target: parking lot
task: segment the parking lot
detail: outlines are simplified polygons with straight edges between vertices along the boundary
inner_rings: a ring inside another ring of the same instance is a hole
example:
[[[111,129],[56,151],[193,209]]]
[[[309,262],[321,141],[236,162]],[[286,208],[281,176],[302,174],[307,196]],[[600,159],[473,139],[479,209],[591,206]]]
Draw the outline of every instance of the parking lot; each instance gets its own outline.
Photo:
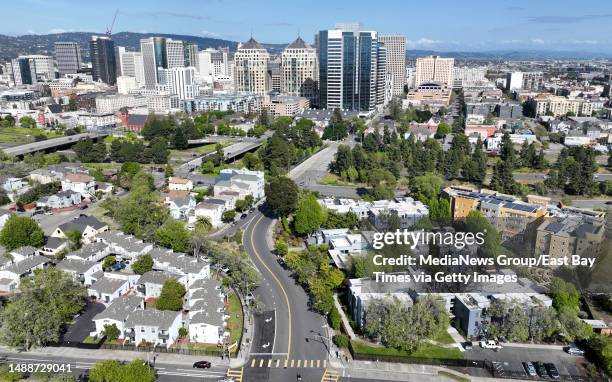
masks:
[[[500,362],[506,374],[527,377],[521,362],[530,362],[539,361],[545,363],[553,363],[557,368],[560,375],[575,376],[581,376],[584,374],[582,365],[588,363],[583,357],[570,355],[559,349],[528,348],[522,347],[505,347],[497,352],[490,349],[481,349],[478,344],[474,343],[473,349],[465,352],[466,358],[477,359]]]
[[[63,341],[65,344],[80,343],[84,341],[95,328],[92,318],[100,312],[104,311],[105,307],[103,304],[96,302],[88,301],[86,308],[84,310],[67,329],[63,336]]]

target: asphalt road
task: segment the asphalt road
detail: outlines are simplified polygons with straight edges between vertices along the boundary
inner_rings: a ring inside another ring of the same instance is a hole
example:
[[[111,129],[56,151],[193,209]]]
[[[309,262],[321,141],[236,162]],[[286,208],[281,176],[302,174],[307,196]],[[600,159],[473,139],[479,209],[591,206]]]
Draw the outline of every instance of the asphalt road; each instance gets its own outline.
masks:
[[[267,311],[275,311],[275,335],[271,350],[261,347],[251,349],[251,358],[245,365],[244,373],[246,381],[277,381],[282,382],[295,380],[299,372],[305,380],[320,380],[327,362],[327,336],[324,317],[308,309],[309,299],[302,286],[297,284],[289,271],[280,266],[275,255],[271,253],[272,246],[268,241],[274,221],[271,217],[265,216],[261,211],[257,211],[249,222],[244,233],[243,243],[251,259],[262,275],[262,285],[253,293]],[[260,344],[262,333],[256,330],[254,344]]]
[[[162,382],[201,381],[217,381],[226,375],[227,369],[223,367],[214,366],[210,369],[193,369],[184,365],[174,365],[157,362],[155,365],[158,375],[157,381]],[[11,363],[15,365],[30,364],[51,364],[66,365],[63,370],[67,370],[69,364],[71,374],[76,377],[86,374],[89,369],[100,360],[96,359],[76,358],[42,355],[38,355],[25,353],[19,354],[7,354],[7,363]],[[147,357],[144,353],[142,357]]]

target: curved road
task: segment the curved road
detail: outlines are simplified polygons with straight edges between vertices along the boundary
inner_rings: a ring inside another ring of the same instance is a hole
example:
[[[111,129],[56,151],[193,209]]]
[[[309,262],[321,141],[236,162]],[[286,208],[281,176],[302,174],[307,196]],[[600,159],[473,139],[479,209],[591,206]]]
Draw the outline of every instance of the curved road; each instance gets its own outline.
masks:
[[[298,373],[306,380],[320,380],[327,362],[327,333],[323,316],[308,309],[309,298],[304,290],[291,276],[291,272],[280,266],[276,257],[272,252],[271,234],[275,220],[258,210],[249,222],[244,232],[244,246],[254,264],[262,275],[262,285],[253,293],[262,304],[265,312],[275,311],[275,315],[269,314],[267,318],[275,316],[273,320],[263,323],[264,328],[259,331],[266,331],[265,324],[274,325],[271,345],[264,348],[268,341],[269,336],[258,333],[256,325],[255,339],[251,349],[251,358],[244,366],[245,381],[294,381]]]

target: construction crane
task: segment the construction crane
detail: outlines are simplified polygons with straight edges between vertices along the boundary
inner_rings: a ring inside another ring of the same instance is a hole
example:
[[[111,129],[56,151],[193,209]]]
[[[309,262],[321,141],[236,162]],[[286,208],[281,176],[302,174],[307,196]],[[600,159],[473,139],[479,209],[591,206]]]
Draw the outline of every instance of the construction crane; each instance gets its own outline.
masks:
[[[106,34],[110,39],[112,36],[112,30],[115,24],[115,22],[117,18],[119,10],[117,9],[114,15],[112,23],[106,30]]]

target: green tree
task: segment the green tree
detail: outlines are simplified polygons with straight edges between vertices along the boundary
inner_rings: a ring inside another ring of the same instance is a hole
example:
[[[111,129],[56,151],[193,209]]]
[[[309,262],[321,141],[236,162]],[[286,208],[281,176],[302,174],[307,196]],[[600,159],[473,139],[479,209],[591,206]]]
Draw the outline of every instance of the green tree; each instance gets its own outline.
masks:
[[[116,261],[116,256],[112,255],[110,255],[105,257],[102,266],[103,270],[108,270]]]
[[[550,280],[549,291],[553,298],[553,306],[559,311],[563,309],[568,309],[577,313],[579,309],[580,295],[574,284],[567,282],[560,278],[555,277]]]
[[[478,211],[473,210],[469,212],[464,222],[459,223],[463,226],[459,227],[467,232],[471,232],[475,234],[479,233],[484,234],[484,244],[479,247],[478,250],[482,255],[489,257],[496,257],[499,251],[501,244],[501,238],[496,228]]]
[[[225,223],[230,223],[234,221],[236,215],[236,211],[234,210],[228,210],[222,213],[222,221]]]
[[[134,272],[134,273],[142,275],[143,274],[152,270],[153,266],[153,260],[150,254],[146,254],[139,257],[132,263],[131,267]]]
[[[500,158],[509,165],[513,168],[517,161],[515,149],[508,132],[505,132],[502,137],[500,149]]]
[[[278,177],[271,180],[265,187],[266,201],[269,207],[276,213],[281,216],[287,216],[296,210],[298,199],[298,194],[299,190],[294,181],[286,177]]]
[[[154,382],[157,378],[157,373],[155,369],[146,363],[146,361],[140,359],[136,359],[127,364],[123,364],[117,360],[106,360],[97,362],[90,370],[89,375],[89,380],[92,382]]]
[[[36,221],[30,217],[12,215],[8,220],[0,232],[0,244],[5,247],[6,250],[12,250],[24,246],[41,247],[44,243],[44,233]]]
[[[275,244],[274,250],[276,254],[283,257],[287,255],[289,251],[288,250],[288,246],[286,242],[281,240],[277,240]]]
[[[183,222],[170,218],[169,217],[155,232],[156,241],[163,246],[171,249],[176,252],[186,252],[190,238],[190,234]]]
[[[36,128],[36,122],[32,117],[28,116],[24,116],[19,119],[19,123],[21,127],[26,128]]]
[[[423,175],[414,177],[410,183],[410,190],[411,194],[415,199],[420,201],[426,203],[433,198],[437,198],[439,196],[441,188],[443,184],[443,179],[436,175],[431,173],[428,173]]]
[[[339,330],[341,325],[341,318],[340,314],[336,308],[335,307],[330,311],[329,318],[329,322],[331,327],[335,330]]]
[[[2,324],[0,328],[0,341],[7,346],[21,347],[27,350],[34,346],[43,346],[49,343],[58,341],[63,327],[72,320],[74,315],[84,308],[86,300],[86,289],[76,282],[73,277],[55,267],[49,267],[38,271],[33,276],[22,279],[20,287],[21,293],[12,296],[4,309]]]
[[[435,134],[435,138],[440,139],[451,133],[451,127],[445,122],[440,122],[437,128],[437,130]]]
[[[321,205],[318,202],[315,195],[311,193],[309,193],[302,197],[299,201],[295,215],[294,225],[296,232],[302,235],[308,234],[313,232],[321,226],[326,221],[325,211]]]
[[[119,329],[117,328],[116,324],[110,324],[112,325],[105,324],[104,327],[103,333],[106,338],[106,340],[110,341],[114,341],[118,339],[121,333]]]
[[[173,142],[174,143],[174,147],[179,150],[183,150],[187,148],[188,146],[188,139],[186,135],[184,133],[182,128],[180,128],[176,130],[176,131]]]
[[[169,279],[164,282],[159,298],[157,299],[156,306],[157,309],[162,310],[180,311],[183,306],[183,298],[186,292],[185,287],[181,283],[174,279]]]
[[[71,251],[75,251],[81,248],[82,244],[82,233],[77,230],[68,230],[65,234],[67,238],[70,243],[70,249]]]

